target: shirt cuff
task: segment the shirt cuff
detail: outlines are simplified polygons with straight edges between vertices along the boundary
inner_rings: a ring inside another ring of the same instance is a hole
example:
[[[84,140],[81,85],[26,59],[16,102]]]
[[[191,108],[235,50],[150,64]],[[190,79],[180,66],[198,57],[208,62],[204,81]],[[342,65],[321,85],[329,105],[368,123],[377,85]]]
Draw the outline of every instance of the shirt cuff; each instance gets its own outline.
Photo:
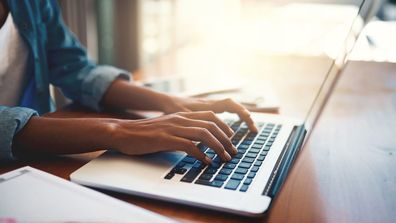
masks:
[[[86,106],[87,106],[97,111],[103,110],[100,105],[100,102],[103,96],[113,81],[120,78],[125,80],[130,81],[131,74],[129,72],[110,66],[105,66],[97,66],[93,69],[92,69],[84,80],[82,86],[82,92],[81,103]]]
[[[32,116],[38,116],[37,112],[31,109],[22,107],[10,107],[0,106],[0,148],[0,162],[15,160],[15,157],[12,152],[12,144],[14,136],[25,126]]]

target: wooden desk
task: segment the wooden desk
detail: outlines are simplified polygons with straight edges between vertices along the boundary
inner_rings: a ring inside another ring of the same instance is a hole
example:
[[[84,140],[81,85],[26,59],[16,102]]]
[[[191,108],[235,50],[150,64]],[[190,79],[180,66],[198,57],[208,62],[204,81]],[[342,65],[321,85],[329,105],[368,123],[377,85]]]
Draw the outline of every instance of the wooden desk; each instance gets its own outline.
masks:
[[[392,222],[396,217],[396,99],[396,64],[382,63],[350,62],[341,78],[320,119],[314,132],[299,156],[279,195],[275,200],[269,213],[265,217],[258,219],[246,218],[169,203],[156,201],[122,194],[110,193],[110,195],[178,220],[189,222]],[[99,152],[89,154],[46,158],[33,161],[13,164],[0,167],[0,174],[24,165],[29,165],[67,179],[69,174],[99,154]],[[83,116],[87,115],[86,111],[57,113],[64,116]]]

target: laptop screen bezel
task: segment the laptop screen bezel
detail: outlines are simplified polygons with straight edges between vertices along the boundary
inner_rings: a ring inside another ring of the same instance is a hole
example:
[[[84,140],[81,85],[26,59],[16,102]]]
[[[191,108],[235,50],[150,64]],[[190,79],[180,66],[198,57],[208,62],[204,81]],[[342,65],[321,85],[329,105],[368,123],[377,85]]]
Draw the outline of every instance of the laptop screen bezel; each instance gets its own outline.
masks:
[[[362,15],[362,9],[366,2],[366,0],[362,0],[360,4],[356,15],[341,47],[340,53],[338,55],[333,61],[323,80],[315,97],[306,115],[304,120],[304,124],[305,128],[308,132],[305,138],[306,140],[314,127],[319,117],[323,110],[325,105],[329,98],[340,76],[340,74],[344,68],[348,60],[348,56],[352,50],[363,28],[364,24],[364,19]]]

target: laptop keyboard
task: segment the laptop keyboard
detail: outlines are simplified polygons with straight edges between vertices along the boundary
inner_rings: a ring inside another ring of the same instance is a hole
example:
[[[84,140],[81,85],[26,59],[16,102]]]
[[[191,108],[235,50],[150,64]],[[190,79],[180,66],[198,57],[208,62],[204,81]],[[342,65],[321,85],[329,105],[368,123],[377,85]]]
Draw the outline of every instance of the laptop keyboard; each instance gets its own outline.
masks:
[[[226,120],[225,122],[232,128],[235,134],[231,140],[238,150],[238,154],[233,157],[230,161],[223,163],[214,151],[203,144],[198,144],[198,148],[213,160],[211,165],[207,165],[191,156],[186,156],[163,178],[170,180],[177,174],[183,176],[180,181],[187,183],[191,183],[232,190],[238,190],[242,192],[246,192],[251,184],[266,157],[282,126],[271,123],[257,123],[259,133],[250,132],[246,124],[239,121]]]

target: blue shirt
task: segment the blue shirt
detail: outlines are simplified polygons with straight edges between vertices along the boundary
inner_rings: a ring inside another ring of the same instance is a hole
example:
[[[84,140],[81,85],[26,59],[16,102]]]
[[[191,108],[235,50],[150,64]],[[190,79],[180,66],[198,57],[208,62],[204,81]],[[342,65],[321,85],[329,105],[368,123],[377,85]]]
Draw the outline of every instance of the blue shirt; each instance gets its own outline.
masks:
[[[8,5],[15,24],[24,41],[27,43],[29,50],[28,63],[26,67],[26,75],[28,75],[29,81],[21,99],[19,107],[9,107],[0,105],[0,161],[14,159],[12,151],[12,144],[13,138],[26,124],[32,116],[49,112],[53,110],[52,102],[49,90],[49,84],[59,87],[65,96],[84,105],[96,110],[100,109],[99,102],[109,86],[116,78],[122,78],[129,79],[130,73],[110,66],[99,66],[89,59],[86,52],[77,39],[64,24],[56,0],[8,0]]]

